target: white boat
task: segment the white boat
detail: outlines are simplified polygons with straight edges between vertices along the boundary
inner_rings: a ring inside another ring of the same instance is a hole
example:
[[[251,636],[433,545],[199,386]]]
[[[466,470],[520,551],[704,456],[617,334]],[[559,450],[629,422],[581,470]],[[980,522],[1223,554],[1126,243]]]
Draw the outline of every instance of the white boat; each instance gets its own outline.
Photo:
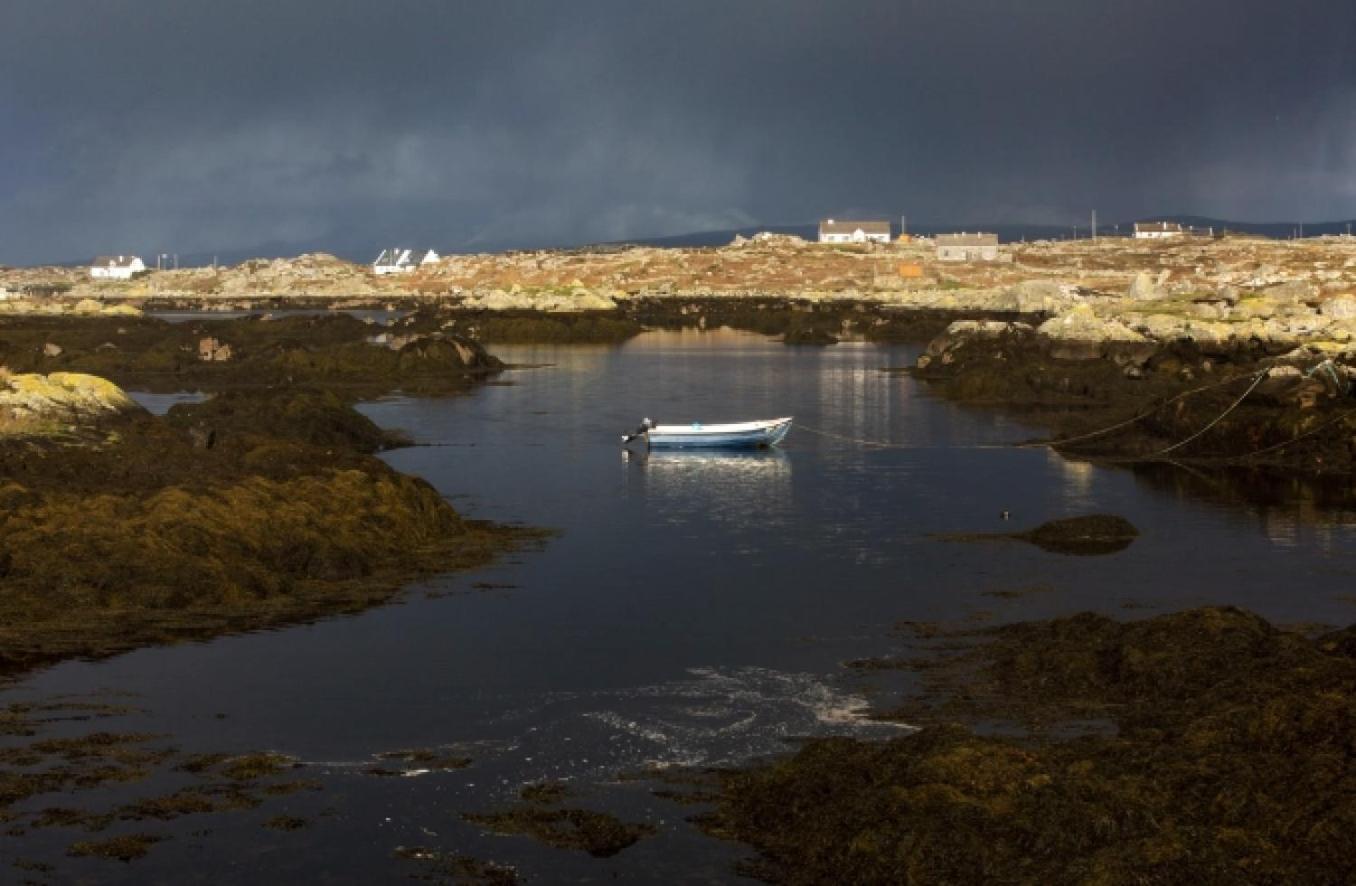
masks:
[[[704,424],[699,422],[683,425],[659,425],[646,418],[636,431],[622,437],[623,444],[643,439],[650,448],[765,448],[781,442],[790,430],[793,416],[776,419],[724,424]]]

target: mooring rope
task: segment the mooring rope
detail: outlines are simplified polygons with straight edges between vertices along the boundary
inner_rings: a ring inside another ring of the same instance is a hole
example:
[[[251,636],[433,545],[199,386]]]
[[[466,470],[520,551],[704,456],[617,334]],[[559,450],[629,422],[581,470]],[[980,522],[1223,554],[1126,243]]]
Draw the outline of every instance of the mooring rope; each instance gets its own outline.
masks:
[[[797,422],[793,426],[794,430],[807,432],[816,435],[871,448],[894,449],[913,449],[920,448],[912,444],[902,444],[885,441],[880,441],[851,437],[830,432],[803,423]]]
[[[1054,446],[1061,446],[1101,436],[1134,424],[1153,415],[1165,407],[1188,397],[1202,392],[1231,384],[1241,379],[1251,377],[1245,374],[1181,392],[1143,412],[1128,419],[1094,431],[1079,435],[1051,440],[1037,441],[1027,443],[1013,444],[1017,448],[1036,448]],[[1265,370],[1258,374],[1258,379],[1266,377]]]
[[[1315,427],[1280,443],[1240,456],[1232,457],[1241,460],[1249,459],[1283,449],[1301,440],[1314,435],[1339,422],[1356,414],[1356,409],[1350,409],[1343,412]]]
[[[1156,458],[1176,450],[1202,436],[1235,410],[1261,383],[1267,376],[1267,371],[1259,372],[1252,385],[1222,413],[1212,421],[1194,434],[1176,443],[1150,454],[1146,458]]]
[[[1264,369],[1261,373],[1239,375],[1181,392],[1143,412],[1130,418],[1087,433],[1058,439],[1008,443],[980,444],[947,448],[960,449],[1021,449],[1057,447],[1098,437],[1129,426],[1151,416],[1165,407],[1195,394],[1232,384],[1242,379],[1253,378],[1253,384],[1233,406],[1198,434],[1205,432],[1235,408],[1268,374]],[[796,421],[793,429],[856,445],[872,448],[902,450],[928,448],[914,444],[907,444],[842,435]],[[1179,447],[1194,438],[1190,438],[1155,455],[1163,454]]]

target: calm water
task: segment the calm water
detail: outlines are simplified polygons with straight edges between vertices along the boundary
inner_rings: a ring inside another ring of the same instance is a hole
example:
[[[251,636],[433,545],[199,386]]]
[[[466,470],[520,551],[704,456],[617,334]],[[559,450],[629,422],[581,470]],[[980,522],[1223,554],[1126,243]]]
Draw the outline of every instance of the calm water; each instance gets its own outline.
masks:
[[[147,711],[117,726],[168,733],[185,750],[276,750],[302,758],[326,790],[270,803],[257,812],[183,818],[166,832],[177,836],[131,866],[60,861],[72,871],[144,881],[256,882],[260,874],[324,882],[395,881],[419,868],[390,858],[396,845],[424,845],[517,864],[534,882],[728,882],[740,848],[705,840],[683,821],[693,810],[651,797],[648,785],[614,778],[653,764],[723,765],[785,750],[796,737],[821,734],[893,735],[899,728],[862,722],[855,715],[875,696],[888,700],[893,676],[846,674],[841,660],[896,650],[889,626],[899,619],[1002,621],[1094,610],[1125,617],[1210,603],[1236,603],[1282,621],[1351,621],[1356,518],[1295,497],[1261,508],[1184,495],[1173,484],[1068,462],[1046,451],[990,447],[1035,435],[1007,418],[938,402],[912,381],[877,371],[911,362],[913,349],[857,345],[798,350],[742,334],[650,333],[623,347],[497,347],[506,361],[535,365],[463,399],[390,399],[364,407],[369,416],[431,445],[388,454],[394,467],[426,477],[471,516],[559,528],[561,536],[498,566],[413,588],[404,604],[288,630],[139,652],[98,664],[70,663],[35,676],[10,699],[109,689],[132,692]],[[605,861],[541,847],[527,839],[486,836],[457,820],[461,812],[502,807],[527,781],[568,778],[582,803],[658,825],[661,834]],[[799,423],[780,452],[625,456],[617,437],[646,416],[666,422],[738,420],[789,414]],[[1019,544],[957,544],[932,538],[937,532],[1002,530],[1089,511],[1124,514],[1144,532],[1128,550],[1108,557],[1065,558]],[[389,780],[361,774],[378,753],[409,747],[448,747],[476,759],[468,770]],[[54,828],[23,841],[24,854],[58,857],[75,835]],[[260,820],[283,812],[313,819],[312,827],[286,835],[260,829]],[[1014,600],[987,595],[1037,585],[1049,588]],[[825,435],[890,442],[894,448],[867,447]]]

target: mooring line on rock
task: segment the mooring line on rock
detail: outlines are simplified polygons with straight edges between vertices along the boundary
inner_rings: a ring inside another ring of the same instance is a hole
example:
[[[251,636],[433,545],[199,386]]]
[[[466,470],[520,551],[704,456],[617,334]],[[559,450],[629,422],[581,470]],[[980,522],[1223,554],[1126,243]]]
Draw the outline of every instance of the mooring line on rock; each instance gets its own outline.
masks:
[[[1356,409],[1352,409],[1343,412],[1323,423],[1290,439],[1241,456],[1226,456],[1221,458],[1245,460],[1278,451],[1315,434],[1335,424],[1356,414]]]
[[[1194,434],[1178,442],[1147,456],[1149,458],[1156,458],[1178,449],[1197,439],[1206,433],[1236,409],[1261,383],[1268,375],[1267,370],[1258,373],[1253,382],[1244,393],[1240,396],[1222,413],[1212,421]]]
[[[1151,416],[1170,404],[1202,392],[1231,384],[1241,379],[1250,377],[1247,375],[1238,375],[1231,378],[1178,393],[1172,397],[1135,416],[1107,427],[1083,434],[1059,439],[1013,444],[1014,448],[1030,448],[1057,447],[1098,437],[1131,425]],[[1257,374],[1253,387],[1267,376],[1267,369]]]

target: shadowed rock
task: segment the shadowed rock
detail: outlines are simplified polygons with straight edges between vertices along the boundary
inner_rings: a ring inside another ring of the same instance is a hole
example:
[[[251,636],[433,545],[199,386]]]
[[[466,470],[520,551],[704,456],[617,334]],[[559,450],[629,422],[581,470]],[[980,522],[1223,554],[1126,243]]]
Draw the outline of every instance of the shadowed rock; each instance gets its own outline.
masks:
[[[1097,514],[1050,521],[1026,532],[1012,534],[1013,538],[1029,542],[1047,551],[1075,555],[1096,555],[1112,553],[1126,549],[1140,533],[1127,519],[1118,516]]]

